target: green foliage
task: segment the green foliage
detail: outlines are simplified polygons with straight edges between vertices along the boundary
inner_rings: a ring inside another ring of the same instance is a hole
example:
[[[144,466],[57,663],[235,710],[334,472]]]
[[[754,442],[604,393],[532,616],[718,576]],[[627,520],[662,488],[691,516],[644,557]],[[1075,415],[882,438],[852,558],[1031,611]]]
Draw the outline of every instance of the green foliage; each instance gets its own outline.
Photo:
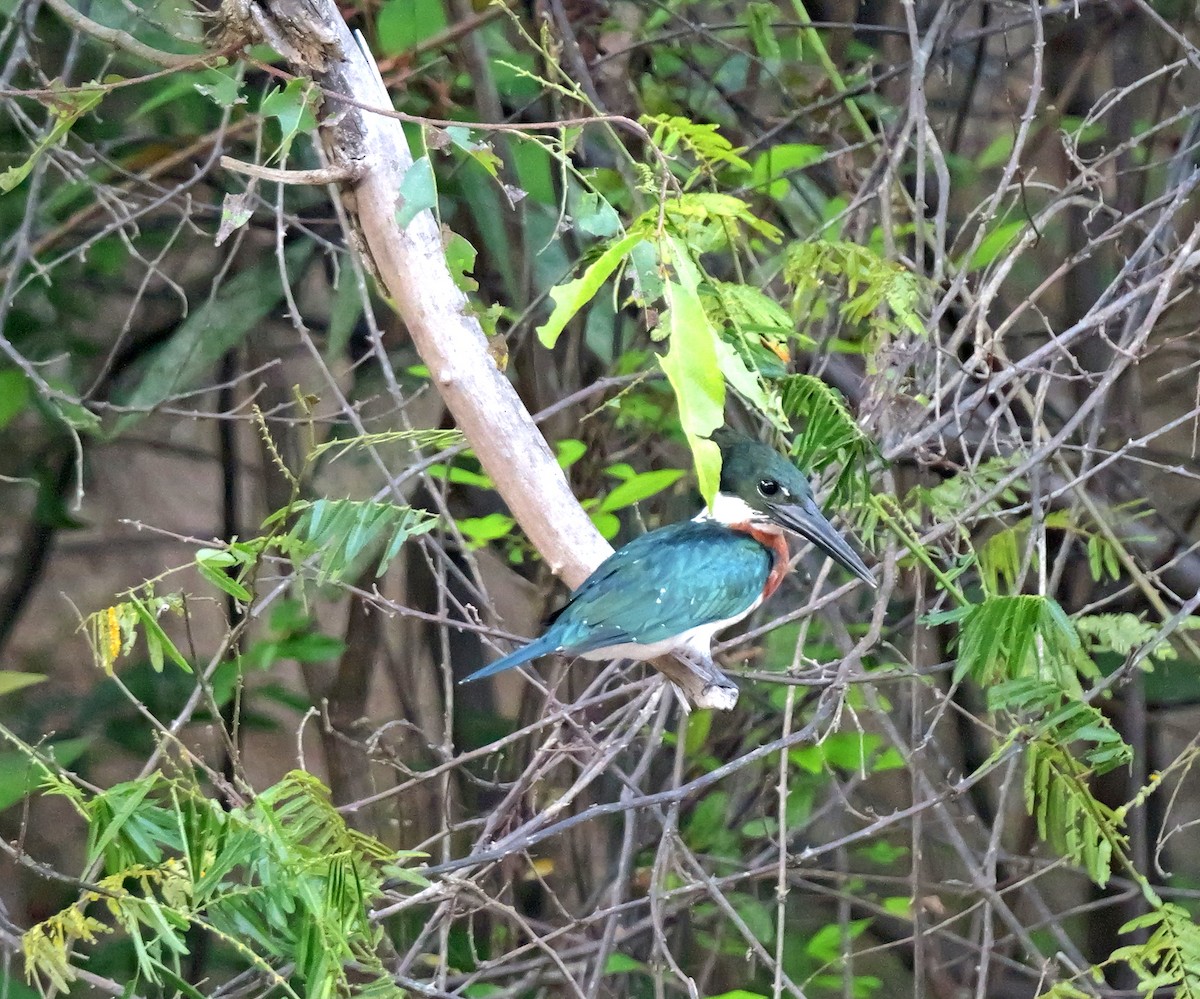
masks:
[[[302,501],[292,505],[289,512],[299,514],[293,528],[272,540],[299,567],[311,559],[316,563],[318,585],[333,581],[347,582],[355,579],[364,571],[367,560],[378,560],[375,576],[382,575],[408,538],[430,531],[439,520],[436,516],[417,509],[384,502],[320,499],[313,501]]]
[[[409,166],[401,180],[395,217],[396,225],[403,231],[419,213],[437,205],[437,186],[432,165],[427,155],[415,159]]]
[[[842,318],[853,326],[864,324],[875,339],[894,336],[904,330],[924,339],[925,326],[918,310],[923,294],[920,278],[902,265],[883,258],[870,248],[843,241],[821,240],[794,243],[787,248],[783,276],[793,288],[792,310],[796,317],[821,314],[818,307],[827,291],[826,281],[845,288],[845,297],[839,307]]]
[[[80,629],[86,634],[96,667],[111,676],[118,657],[129,655],[140,632],[146,645],[148,658],[156,671],[162,670],[166,657],[186,672],[192,672],[191,666],[159,623],[159,618],[166,613],[182,614],[184,597],[178,593],[156,596],[150,583],[133,591],[127,591],[125,600],[93,613],[81,622]]]
[[[681,150],[685,151],[697,164],[686,177],[683,187],[688,188],[703,176],[710,176],[722,167],[731,167],[741,170],[749,170],[749,165],[738,154],[729,141],[719,133],[718,125],[698,123],[679,115],[658,115],[654,116],[643,116],[639,121],[651,131],[652,141],[668,158]]]
[[[870,464],[878,458],[878,451],[873,441],[862,431],[839,393],[814,375],[792,375],[783,381],[781,390],[782,406],[787,417],[803,421],[803,429],[792,445],[792,452],[800,466],[817,475],[835,463],[840,466],[834,482],[831,500],[837,506],[853,506],[866,503],[871,495]]]
[[[177,981],[189,945],[185,934],[193,926],[230,945],[247,967],[267,973],[288,996],[329,997],[371,990],[397,995],[376,952],[383,932],[369,920],[367,909],[388,876],[421,886],[420,876],[395,864],[408,856],[348,827],[329,801],[327,790],[312,775],[296,770],[248,803],[225,810],[191,780],[155,774],[88,796],[62,781],[51,781],[49,791],[68,795],[89,823],[88,862],[103,860],[103,876],[75,903],[31,928],[22,939],[27,977],[43,988],[67,989],[76,976],[70,951],[118,928],[133,942],[139,977],[154,983]],[[369,977],[370,986],[352,985],[348,965],[361,968],[354,981]]]
[[[277,119],[280,130],[280,142],[273,156],[281,160],[286,158],[297,135],[316,129],[315,105],[319,99],[317,88],[309,81],[300,77],[290,80],[283,88],[276,88],[263,99],[260,110],[263,116]]]
[[[628,234],[614,242],[587,268],[581,277],[554,288],[550,293],[555,306],[548,320],[537,329],[537,335],[544,346],[552,348],[570,320],[590,301],[621,264],[630,252],[643,239],[640,235]]]
[[[989,265],[1014,243],[1028,224],[1024,218],[1001,223],[987,233],[968,261],[962,266],[969,272],[982,269]]]
[[[23,182],[46,151],[63,141],[79,119],[99,105],[107,90],[97,83],[84,84],[81,88],[69,90],[58,80],[51,83],[46,105],[53,123],[24,162],[0,172],[0,194],[11,192]]]
[[[1145,943],[1125,946],[1113,952],[1110,960],[1127,962],[1139,979],[1137,988],[1148,998],[1160,990],[1174,990],[1171,994],[1181,999],[1198,999],[1200,995],[1200,929],[1185,909],[1173,903],[1160,903],[1151,911],[1128,922],[1121,928],[1121,932],[1149,931],[1149,938]]]
[[[681,425],[695,458],[700,490],[705,502],[711,504],[718,488],[720,459],[717,446],[707,439],[724,421],[725,383],[720,366],[716,333],[705,313],[698,294],[699,275],[686,250],[675,243],[673,262],[681,281],[666,283],[666,295],[669,307],[663,323],[670,333],[670,350],[660,357],[660,363],[676,395]]]
[[[1027,517],[1010,526],[997,531],[978,548],[978,560],[982,580],[990,593],[999,593],[1017,588],[1022,558],[1035,522],[1032,517]],[[1084,539],[1092,578],[1098,582],[1107,574],[1115,580],[1120,574],[1120,558],[1117,544],[1107,535],[1085,522],[1080,522],[1071,510],[1058,510],[1047,513],[1041,520],[1041,529],[1067,532]],[[1033,564],[1037,564],[1035,551]]]
[[[955,678],[968,676],[985,686],[1011,680],[1031,677],[1052,681],[1071,696],[1082,697],[1080,678],[1095,679],[1100,674],[1087,654],[1072,623],[1055,600],[1038,595],[992,596],[964,611]]]
[[[1076,618],[1074,624],[1088,650],[1093,653],[1114,653],[1121,656],[1127,656],[1136,649],[1149,645],[1149,658],[1166,661],[1178,659],[1178,654],[1169,641],[1161,638],[1161,627],[1145,621],[1131,613],[1113,613],[1086,615]],[[1181,621],[1180,630],[1200,630],[1200,617],[1192,616]]]
[[[1029,742],[1024,785],[1024,797],[1026,808],[1036,821],[1038,835],[1066,857],[1081,866],[1098,885],[1104,886],[1109,879],[1114,852],[1125,853],[1128,838],[1121,832],[1122,816],[1093,796],[1088,786],[1089,769],[1078,760],[1056,739],[1040,738]]]

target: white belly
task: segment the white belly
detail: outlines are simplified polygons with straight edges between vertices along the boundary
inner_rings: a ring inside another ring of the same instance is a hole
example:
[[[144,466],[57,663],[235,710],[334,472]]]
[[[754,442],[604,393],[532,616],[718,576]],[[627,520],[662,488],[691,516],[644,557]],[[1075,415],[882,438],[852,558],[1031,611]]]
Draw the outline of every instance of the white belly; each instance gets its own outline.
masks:
[[[673,637],[649,644],[635,643],[624,643],[605,647],[581,654],[582,658],[595,661],[625,658],[637,660],[652,659],[676,650],[689,650],[706,659],[711,658],[711,643],[716,633],[742,620],[760,605],[762,601],[761,596],[744,610],[736,615],[719,621],[701,625]]]

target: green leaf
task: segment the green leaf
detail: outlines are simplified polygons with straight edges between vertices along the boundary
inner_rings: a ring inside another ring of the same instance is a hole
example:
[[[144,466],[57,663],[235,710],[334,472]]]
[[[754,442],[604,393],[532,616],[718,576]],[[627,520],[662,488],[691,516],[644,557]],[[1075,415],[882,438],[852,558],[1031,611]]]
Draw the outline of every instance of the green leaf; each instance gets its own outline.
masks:
[[[285,87],[275,89],[264,98],[259,110],[263,116],[276,118],[279,123],[281,134],[280,144],[275,153],[281,160],[286,156],[296,136],[301,133],[313,130],[318,126],[313,108],[317,97],[316,87],[307,78],[298,77],[289,82]]]
[[[7,809],[37,789],[46,770],[43,764],[33,759],[24,751],[0,752],[0,811]],[[68,766],[81,756],[90,743],[89,739],[80,738],[60,741],[43,748],[42,752],[61,766]]]
[[[447,23],[442,0],[387,0],[380,8],[376,23],[380,49],[385,56],[397,55],[425,40],[446,28]]]
[[[277,261],[267,260],[229,280],[182,322],[168,341],[149,355],[148,363],[132,388],[120,393],[116,401],[127,407],[150,410],[176,395],[189,391],[204,381],[220,358],[243,339],[283,298],[283,289]],[[286,279],[295,286],[313,250],[313,244],[307,240],[298,240],[285,251]],[[143,419],[144,413],[125,413],[118,419],[110,435],[115,437]]]
[[[130,595],[129,602],[135,611],[142,626],[148,647],[154,648],[154,642],[178,666],[188,673],[193,672],[192,668],[159,624],[155,614],[146,603],[136,596]],[[160,656],[155,656],[159,660],[154,665],[157,670],[161,670],[162,661]]]
[[[748,33],[758,55],[765,60],[777,60],[781,58],[781,49],[773,27],[773,22],[778,16],[779,10],[773,3],[753,2],[746,7],[746,18]]]
[[[346,643],[337,637],[317,632],[310,632],[305,634],[291,636],[282,640],[275,644],[275,652],[279,659],[290,659],[303,663],[311,663],[324,662],[336,659],[345,651]]]
[[[61,82],[55,81],[51,86],[52,95],[48,99],[47,106],[54,121],[52,127],[38,143],[24,162],[0,172],[0,193],[7,193],[22,183],[40,158],[46,151],[63,140],[78,119],[98,105],[107,91],[95,83],[84,84],[82,89],[69,91],[62,88]]]
[[[310,557],[316,561],[318,584],[350,580],[362,573],[365,560],[378,558],[376,576],[382,575],[408,538],[431,530],[437,524],[437,517],[424,511],[383,502],[321,499],[305,505],[295,525],[288,533],[284,546],[299,570]]]
[[[1026,220],[1020,219],[1001,224],[987,235],[974,252],[964,268],[968,273],[984,268],[991,263],[1013,244],[1028,224]]]
[[[472,276],[477,256],[477,250],[469,241],[460,235],[443,229],[443,242],[447,266],[456,285],[465,293],[478,290],[478,283]]]
[[[228,109],[239,103],[244,103],[244,99],[239,94],[241,84],[238,79],[228,73],[215,69],[207,69],[196,75],[205,82],[197,82],[193,84],[195,90],[221,107]]]
[[[37,673],[18,672],[7,670],[0,672],[0,697],[45,681],[47,676]]]
[[[680,479],[686,473],[677,469],[665,469],[641,473],[627,479],[609,492],[599,506],[599,512],[613,512],[635,504],[668,488]]]
[[[0,430],[8,425],[28,404],[30,397],[30,388],[28,380],[22,371],[12,368],[0,370]]]
[[[509,535],[516,525],[515,520],[511,517],[497,512],[483,517],[457,519],[455,522],[464,537],[474,546],[481,546]]]
[[[253,594],[241,583],[224,572],[222,567],[210,561],[202,560],[198,554],[196,559],[197,569],[208,582],[218,589],[232,596],[243,604],[250,604],[253,599]]]
[[[699,274],[685,248],[671,236],[672,262],[680,281],[667,281],[665,288],[669,309],[662,322],[669,332],[670,350],[658,360],[676,396],[681,424],[693,452],[701,493],[706,503],[711,505],[719,484],[720,451],[708,438],[724,421],[725,381],[719,364],[716,333],[708,319],[697,292]]]
[[[728,795],[724,792],[712,792],[705,796],[695,807],[685,826],[685,837],[688,844],[693,850],[704,851],[713,845],[719,832],[725,827],[725,821],[728,804]]]
[[[419,213],[435,206],[437,202],[437,191],[435,178],[430,158],[426,155],[416,160],[409,166],[400,182],[395,220],[398,227],[403,231]]]
[[[607,975],[634,972],[644,972],[648,969],[645,964],[621,953],[614,953],[609,955],[604,968],[604,974]]]
[[[793,188],[788,175],[801,170],[822,159],[826,155],[823,147],[811,144],[780,144],[772,147],[756,158],[751,169],[751,185],[758,190],[764,189],[771,198],[781,202]]]
[[[707,997],[707,999],[767,999],[767,997],[760,993],[752,992],[740,988],[731,991]]]
[[[611,204],[596,192],[586,192],[580,195],[574,211],[575,226],[579,230],[595,237],[606,238],[615,237],[620,230],[620,217]]]
[[[643,240],[640,235],[628,234],[607,248],[587,269],[581,277],[556,287],[549,292],[554,305],[550,318],[536,330],[540,342],[547,348],[553,348],[566,325],[586,303],[590,301],[635,246]]]

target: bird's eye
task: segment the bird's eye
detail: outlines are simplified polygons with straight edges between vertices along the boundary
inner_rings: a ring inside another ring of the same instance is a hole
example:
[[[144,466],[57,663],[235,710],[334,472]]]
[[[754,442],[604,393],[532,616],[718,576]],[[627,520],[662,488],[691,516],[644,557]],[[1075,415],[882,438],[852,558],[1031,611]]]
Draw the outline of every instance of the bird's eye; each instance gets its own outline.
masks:
[[[758,491],[763,497],[770,498],[775,496],[780,492],[781,488],[779,483],[770,479],[763,479],[758,484]]]

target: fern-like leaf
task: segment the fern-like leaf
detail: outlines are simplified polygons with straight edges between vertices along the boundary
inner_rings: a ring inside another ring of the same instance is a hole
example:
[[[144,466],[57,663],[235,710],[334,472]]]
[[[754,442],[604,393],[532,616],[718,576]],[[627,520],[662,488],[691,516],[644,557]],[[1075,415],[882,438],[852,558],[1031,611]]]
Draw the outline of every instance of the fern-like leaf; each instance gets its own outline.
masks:
[[[367,560],[378,558],[377,575],[382,575],[408,538],[430,531],[438,521],[434,515],[409,507],[370,501],[320,499],[292,507],[301,511],[296,523],[288,533],[274,542],[299,565],[311,558],[316,562],[318,582],[343,581],[354,578],[361,573]]]
[[[802,374],[788,377],[781,387],[782,406],[787,417],[803,420],[803,429],[793,444],[792,452],[798,462],[813,473],[820,473],[836,462],[840,467],[832,491],[831,500],[835,506],[864,506],[871,495],[869,465],[878,455],[875,444],[861,429],[838,392],[813,375]]]
[[[1037,677],[1052,681],[1070,697],[1082,697],[1080,677],[1092,679],[1099,677],[1097,668],[1085,651],[1072,623],[1057,602],[1050,598],[1036,595],[990,597],[966,611],[959,642],[956,678],[967,676],[986,686],[1024,677]]]
[[[1127,923],[1120,929],[1123,934],[1137,930],[1150,931],[1149,939],[1144,943],[1122,947],[1113,952],[1111,960],[1126,962],[1138,976],[1138,988],[1148,998],[1161,989],[1179,999],[1200,999],[1200,929],[1185,909],[1173,903],[1159,904],[1150,912]]]
[[[1124,853],[1127,848],[1127,839],[1121,831],[1122,819],[1118,813],[1093,797],[1087,783],[1089,772],[1056,740],[1036,739],[1029,744],[1024,786],[1025,807],[1035,820],[1039,836],[1070,860],[1080,865],[1098,885],[1105,886],[1110,875],[1114,853]]]

